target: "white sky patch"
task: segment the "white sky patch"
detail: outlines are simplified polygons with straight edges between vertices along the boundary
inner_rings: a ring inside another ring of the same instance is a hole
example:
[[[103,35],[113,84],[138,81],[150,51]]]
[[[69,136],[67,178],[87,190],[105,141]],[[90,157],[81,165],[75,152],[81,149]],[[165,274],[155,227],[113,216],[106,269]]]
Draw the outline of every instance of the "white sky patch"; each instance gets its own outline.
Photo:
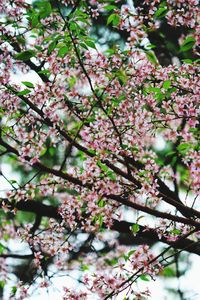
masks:
[[[156,140],[155,147],[156,150],[160,150],[158,151],[164,150],[165,146],[166,148],[166,143],[163,137],[162,136],[158,136]]]
[[[16,182],[18,182],[20,178],[18,174],[13,172],[12,169],[12,167],[5,163],[2,163],[1,161],[0,170],[2,173],[6,178],[4,178],[0,173],[0,197],[5,197],[7,191],[13,190],[12,186],[11,185],[8,181],[16,180]],[[17,188],[19,186],[15,184],[14,184]],[[6,180],[7,179],[9,180]]]
[[[20,82],[26,81],[30,82],[34,84],[43,84],[43,83],[40,77],[36,75],[37,74],[33,71],[29,70],[29,72],[25,74],[21,72],[19,72],[15,74],[12,75],[11,79],[11,83],[13,83],[21,85],[25,90],[26,87]]]

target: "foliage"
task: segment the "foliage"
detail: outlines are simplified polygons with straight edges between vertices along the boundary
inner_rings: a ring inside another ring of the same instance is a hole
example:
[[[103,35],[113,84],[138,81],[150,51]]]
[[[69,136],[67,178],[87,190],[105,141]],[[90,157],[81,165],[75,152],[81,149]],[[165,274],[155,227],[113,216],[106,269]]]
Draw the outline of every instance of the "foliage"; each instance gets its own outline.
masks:
[[[198,51],[199,43],[199,9],[197,0],[134,1],[131,7],[126,1],[102,0],[75,1],[41,0],[34,1],[18,0],[13,1],[0,0],[1,33],[0,62],[1,69],[0,108],[1,125],[0,130],[0,142],[1,160],[4,164],[12,166],[13,176],[1,170],[1,177],[9,183],[10,189],[5,193],[1,193],[0,230],[0,290],[3,291],[11,273],[16,275],[16,284],[11,288],[9,299],[26,299],[37,289],[50,287],[52,277],[62,274],[70,277],[70,270],[76,270],[83,285],[80,290],[63,287],[62,299],[112,299],[126,295],[125,299],[146,299],[151,295],[148,290],[137,290],[136,281],[149,281],[158,275],[172,277],[179,273],[165,264],[167,256],[177,263],[177,257],[183,251],[200,255],[198,243],[200,224],[197,198],[200,190],[199,101]],[[28,250],[12,252],[10,248],[11,240],[24,242]],[[150,246],[159,241],[169,246],[158,254]],[[9,269],[10,258],[18,259],[20,264]],[[13,81],[14,75],[19,79],[17,83]],[[165,146],[159,148],[161,141]]]

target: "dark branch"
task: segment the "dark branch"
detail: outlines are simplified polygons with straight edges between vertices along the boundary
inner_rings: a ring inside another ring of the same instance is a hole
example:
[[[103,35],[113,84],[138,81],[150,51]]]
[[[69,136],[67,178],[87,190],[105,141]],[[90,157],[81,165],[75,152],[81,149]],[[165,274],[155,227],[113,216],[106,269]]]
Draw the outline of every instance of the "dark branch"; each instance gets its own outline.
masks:
[[[131,229],[134,223],[123,221],[114,220],[114,222],[111,229],[118,232],[119,236],[118,238],[120,243],[127,245],[142,244],[153,244],[157,242],[162,242],[171,246],[177,249],[182,249],[186,248],[186,251],[199,255],[200,255],[200,243],[198,242],[194,243],[194,242],[188,239],[182,239],[175,243],[176,242],[169,241],[164,235],[160,238],[156,232],[153,228],[148,228],[148,230],[143,226],[140,225],[137,235],[134,235]],[[15,204],[15,206],[18,210],[26,212],[30,212],[34,213],[39,216],[44,217],[53,218],[59,221],[62,219],[58,212],[58,208],[51,205],[47,205],[40,202],[29,200],[26,201],[20,201]],[[11,205],[8,199],[2,199],[7,205]],[[2,203],[1,201],[0,206],[1,208]]]

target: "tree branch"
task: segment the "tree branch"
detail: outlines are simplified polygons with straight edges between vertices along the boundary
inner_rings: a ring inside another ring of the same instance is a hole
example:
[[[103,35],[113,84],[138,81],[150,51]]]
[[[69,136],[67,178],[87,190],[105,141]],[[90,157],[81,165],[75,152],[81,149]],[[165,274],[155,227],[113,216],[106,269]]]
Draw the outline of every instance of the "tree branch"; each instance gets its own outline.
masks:
[[[139,225],[139,230],[137,234],[138,235],[134,235],[131,229],[134,223],[123,221],[114,220],[112,227],[111,225],[111,230],[116,231],[120,234],[118,238],[120,243],[127,245],[142,244],[152,244],[158,242],[162,242],[171,246],[177,249],[182,249],[187,248],[187,252],[193,253],[199,255],[200,255],[200,241],[195,243],[191,240],[187,239],[182,239],[178,241],[180,242],[175,242],[168,240],[165,236],[159,237],[155,229],[151,228],[147,228],[143,226]],[[15,207],[21,211],[34,213],[38,216],[53,218],[59,221],[63,220],[58,212],[58,207],[53,206],[44,204],[40,202],[32,201],[34,200],[20,201],[14,205],[9,202],[8,199],[2,198],[0,204],[0,209],[2,205],[2,200],[7,205],[9,205],[14,208]]]

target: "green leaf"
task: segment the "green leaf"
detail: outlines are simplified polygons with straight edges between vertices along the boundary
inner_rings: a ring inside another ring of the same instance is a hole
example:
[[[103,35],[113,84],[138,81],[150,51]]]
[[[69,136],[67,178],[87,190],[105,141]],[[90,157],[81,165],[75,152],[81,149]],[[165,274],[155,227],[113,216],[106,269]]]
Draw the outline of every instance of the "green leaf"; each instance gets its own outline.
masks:
[[[34,221],[34,214],[32,213],[27,213],[27,212],[25,213],[21,211],[18,211],[16,215],[16,220],[22,224],[25,222],[26,222],[30,223]],[[31,196],[31,193],[30,194]]]
[[[85,40],[85,44],[91,48],[96,49],[96,46],[94,42],[92,41],[87,40],[86,42]]]
[[[51,53],[55,48],[57,44],[56,40],[55,42],[54,40],[53,42],[49,44],[47,55],[48,53],[48,55],[51,54]]]
[[[41,46],[35,45],[34,46],[37,50],[42,51],[43,48]]]
[[[111,171],[107,171],[107,175],[111,180],[116,181],[116,174],[110,170]]]
[[[166,80],[163,84],[163,88],[165,89],[169,89],[171,85],[171,81],[170,80]]]
[[[68,51],[68,47],[66,46],[64,46],[60,48],[58,52],[58,56],[62,58],[66,55]]]
[[[146,88],[146,91],[150,92],[159,93],[161,92],[161,89],[157,87],[150,87]]]
[[[155,13],[154,16],[159,19],[163,18],[166,14],[168,10],[167,7],[163,7],[159,8]]]
[[[1,242],[0,244],[0,254],[2,254],[6,249],[6,248]]]
[[[161,274],[162,275],[166,277],[175,277],[176,275],[176,273],[174,269],[170,267],[166,267],[166,269],[165,267]]]
[[[113,22],[112,22],[114,26],[118,26],[120,22],[120,16],[117,14],[116,14],[114,19]]]
[[[177,162],[177,157],[175,156],[173,157],[172,158],[170,164],[172,166],[174,166]]]
[[[12,179],[9,181],[13,184],[17,183],[18,184],[16,180]]]
[[[180,48],[180,52],[184,52],[192,49],[196,41],[194,37],[190,36],[186,38],[182,44]]]
[[[42,70],[37,73],[40,74],[44,74],[48,76],[50,76],[50,71],[47,69],[43,70]]]
[[[182,59],[182,62],[189,64],[192,64],[194,62],[190,59]]]
[[[131,255],[135,253],[136,250],[132,250],[128,252],[128,257],[129,259]]]
[[[87,265],[82,265],[81,268],[82,271],[86,271],[89,270],[89,266]]]
[[[34,86],[31,82],[23,81],[22,83],[29,88],[34,88]]]
[[[107,259],[105,260],[106,262],[109,266],[113,266],[117,264],[118,263],[118,259],[116,258],[112,258],[114,259]]]
[[[106,5],[104,8],[105,10],[110,11],[118,8],[116,7],[118,6],[112,5]]]
[[[153,44],[148,44],[148,46],[147,44],[145,48],[148,50],[150,50],[155,48],[157,47]]]
[[[34,14],[31,20],[31,23],[32,27],[36,27],[39,22],[39,16],[36,14]]]
[[[166,153],[165,156],[168,157],[176,155],[176,151],[170,151]]]
[[[181,231],[182,230],[176,229],[174,229],[169,232],[175,235],[180,235]]]
[[[86,44],[84,43],[83,43],[78,44],[83,48],[87,50],[88,50],[88,48]]]
[[[108,167],[104,164],[100,162],[102,161],[98,160],[97,163],[98,166],[105,172],[109,171],[108,170]]]
[[[77,17],[77,19],[75,20],[81,21],[81,22],[86,24],[90,26],[91,26],[90,22],[88,22],[88,20],[82,17]]]
[[[70,24],[70,31],[75,31],[77,28],[77,24],[73,21],[71,21]]]
[[[17,291],[17,287],[15,286],[13,286],[11,290],[12,294],[13,297],[15,295]]]
[[[26,41],[23,37],[19,36],[15,38],[17,39],[17,40],[19,44],[20,44],[24,46],[25,46],[26,42]]]
[[[158,65],[157,59],[155,55],[152,51],[146,51],[146,55],[148,60],[152,63],[156,65],[157,63]]]
[[[49,154],[52,156],[54,155],[56,150],[55,149],[54,147],[51,147],[47,150],[49,150]]]
[[[115,26],[119,25],[120,21],[120,18],[118,14],[112,14],[108,17],[107,24],[107,25],[111,24],[111,23]]]
[[[115,14],[111,14],[108,18],[107,21],[107,25],[108,25],[113,22],[113,20],[115,16]]]
[[[40,151],[40,156],[42,156],[46,154],[47,150],[47,148],[43,148],[41,152]]]
[[[39,13],[39,17],[42,19],[47,17],[51,14],[52,10],[51,5],[49,1],[38,1],[35,3],[37,7],[38,7],[40,11]]]
[[[69,87],[72,88],[73,88],[76,83],[76,77],[75,76],[71,76],[69,79]]]
[[[183,154],[184,154],[190,150],[192,149],[192,144],[188,143],[182,143],[184,144],[180,144],[177,148],[177,150]]]
[[[6,282],[2,280],[0,282],[0,289],[4,289]]]
[[[135,235],[140,229],[140,227],[137,223],[132,225],[132,230]]]
[[[116,73],[117,77],[122,85],[124,85],[127,81],[127,77],[124,71],[122,70],[118,70]]]
[[[28,94],[32,91],[28,89],[25,89],[17,93],[17,96],[23,96]]]
[[[183,183],[188,179],[190,175],[189,170],[184,167],[180,165],[178,165],[177,168],[178,173],[180,177],[180,182]]]
[[[103,223],[103,217],[104,216],[100,215],[98,217],[98,222],[100,227],[102,227]]]
[[[144,281],[150,281],[150,280],[149,276],[143,274],[143,276],[142,274],[139,278]]]
[[[102,199],[101,198],[98,202],[98,207],[104,207],[105,205],[105,201]]]
[[[33,50],[27,50],[25,51],[24,51],[20,53],[15,55],[15,58],[19,60],[26,61],[35,56],[36,54],[37,53]]]
[[[4,233],[3,238],[6,242],[8,241],[10,237],[9,234],[5,234]]]

